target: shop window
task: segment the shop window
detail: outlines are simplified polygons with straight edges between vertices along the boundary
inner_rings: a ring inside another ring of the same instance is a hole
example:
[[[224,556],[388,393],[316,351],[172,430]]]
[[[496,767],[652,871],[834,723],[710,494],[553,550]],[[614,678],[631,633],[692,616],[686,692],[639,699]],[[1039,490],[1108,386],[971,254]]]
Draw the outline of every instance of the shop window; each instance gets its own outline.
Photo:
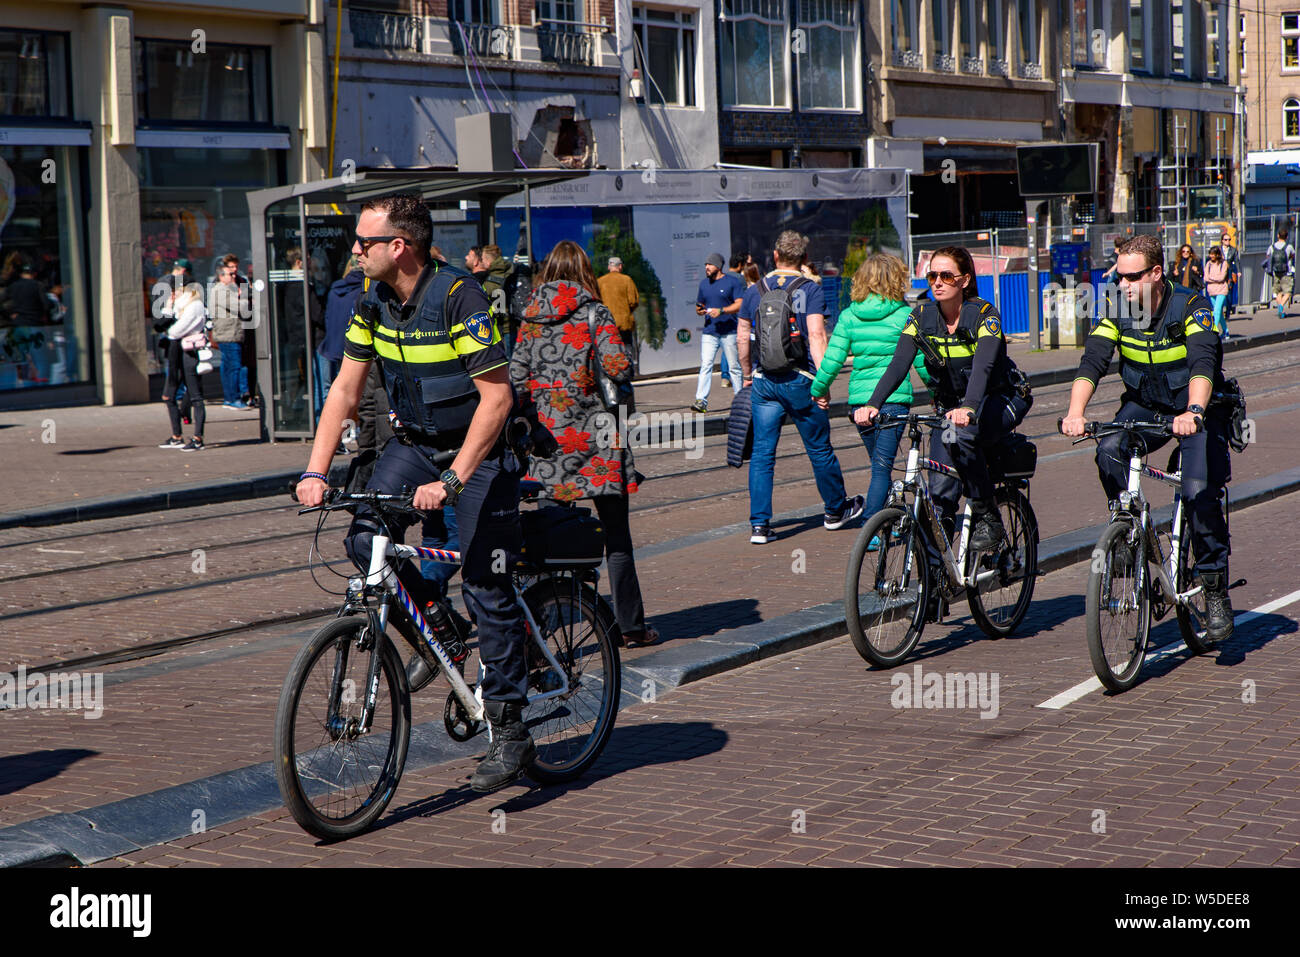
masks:
[[[1281,19],[1282,67],[1283,72],[1300,70],[1300,13],[1282,13]]]
[[[697,102],[696,91],[696,34],[695,13],[688,11],[657,9],[637,6],[633,8],[633,35],[635,62],[642,74],[645,97],[648,102],[660,105],[695,106]]]
[[[68,94],[69,79],[66,55],[67,40],[65,35],[32,31],[0,30],[0,116],[53,118],[72,116]]]
[[[788,77],[789,71],[786,10],[783,0],[723,0],[722,9],[725,16],[718,26],[720,36],[722,88],[722,99],[725,106],[789,109],[790,105]]]
[[[189,41],[139,39],[136,43],[137,107],[141,123],[152,121],[204,124],[222,123],[267,124],[271,122],[269,75],[269,52],[267,48],[208,43],[204,52],[196,54]]]
[[[860,109],[860,86],[858,4],[852,0],[799,0],[797,29],[802,31],[802,42],[797,45],[800,108],[806,110],[822,109],[855,110]]]

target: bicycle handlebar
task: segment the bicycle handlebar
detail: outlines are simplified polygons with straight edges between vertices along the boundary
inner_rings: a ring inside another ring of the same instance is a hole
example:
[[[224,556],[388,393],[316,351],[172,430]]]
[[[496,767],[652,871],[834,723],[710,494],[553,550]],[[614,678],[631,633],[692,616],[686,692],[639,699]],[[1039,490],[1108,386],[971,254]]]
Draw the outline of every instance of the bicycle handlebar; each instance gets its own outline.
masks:
[[[1156,414],[1154,421],[1137,421],[1085,422],[1083,436],[1077,439],[1075,444],[1089,438],[1099,438],[1105,435],[1122,431],[1132,432],[1142,430],[1156,431],[1166,434],[1173,434],[1172,424],[1175,417]],[[1205,431],[1202,417],[1194,416],[1197,433]],[[1058,418],[1057,423],[1058,432],[1062,432],[1064,418]]]
[[[877,416],[867,428],[878,428],[886,426],[897,426],[914,422],[919,425],[940,426],[948,421],[945,416],[916,413],[909,413],[902,415],[896,415],[882,412],[878,412]]]

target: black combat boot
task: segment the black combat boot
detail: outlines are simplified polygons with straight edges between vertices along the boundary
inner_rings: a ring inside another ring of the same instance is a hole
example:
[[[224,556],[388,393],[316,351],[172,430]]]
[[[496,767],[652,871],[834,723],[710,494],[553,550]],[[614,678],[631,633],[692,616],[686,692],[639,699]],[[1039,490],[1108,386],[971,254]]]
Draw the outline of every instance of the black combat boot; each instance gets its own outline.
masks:
[[[969,543],[970,550],[979,551],[993,551],[1000,545],[1006,534],[996,504],[990,501],[972,500],[970,504],[975,523]]]
[[[1203,584],[1206,608],[1206,624],[1207,638],[1212,642],[1220,642],[1232,637],[1234,626],[1234,615],[1227,593],[1227,571],[1201,572],[1200,577]]]
[[[519,778],[535,759],[536,749],[529,733],[521,718],[520,704],[489,700],[484,702],[485,715],[489,721],[492,739],[489,749],[470,781],[471,789],[480,792],[491,792],[507,785]]]

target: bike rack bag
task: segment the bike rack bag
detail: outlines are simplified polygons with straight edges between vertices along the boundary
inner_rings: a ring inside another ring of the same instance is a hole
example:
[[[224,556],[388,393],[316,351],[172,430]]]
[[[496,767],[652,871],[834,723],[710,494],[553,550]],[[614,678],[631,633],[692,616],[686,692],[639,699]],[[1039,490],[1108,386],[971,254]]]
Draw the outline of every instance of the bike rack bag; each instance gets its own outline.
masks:
[[[989,458],[990,470],[995,477],[999,476],[1012,479],[1025,479],[1032,478],[1036,470],[1037,454],[1036,445],[1020,433],[1013,432],[992,448]]]
[[[543,506],[536,509],[520,509],[520,516],[523,538],[522,558],[534,567],[553,568],[595,568],[604,560],[605,538],[600,520],[589,509],[563,506]]]

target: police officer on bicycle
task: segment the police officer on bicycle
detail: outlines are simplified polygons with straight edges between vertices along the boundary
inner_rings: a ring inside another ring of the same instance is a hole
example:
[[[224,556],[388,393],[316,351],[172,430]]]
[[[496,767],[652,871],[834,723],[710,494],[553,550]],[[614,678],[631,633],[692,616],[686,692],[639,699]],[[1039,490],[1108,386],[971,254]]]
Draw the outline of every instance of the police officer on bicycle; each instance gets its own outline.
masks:
[[[1156,237],[1139,234],[1121,245],[1116,272],[1123,297],[1093,328],[1088,338],[1061,429],[1067,436],[1083,436],[1086,408],[1118,345],[1120,353],[1120,375],[1125,388],[1116,421],[1143,421],[1157,414],[1173,415],[1172,430],[1179,443],[1183,498],[1188,508],[1193,550],[1206,601],[1208,638],[1217,642],[1232,636],[1233,614],[1227,594],[1229,539],[1226,521],[1218,499],[1229,477],[1229,408],[1211,405],[1212,394],[1224,391],[1221,343],[1213,328],[1213,309],[1206,298],[1174,283],[1164,274],[1164,250]],[[1097,464],[1103,489],[1112,504],[1128,485],[1128,455],[1118,432],[1098,441]],[[1167,443],[1168,436],[1155,431],[1139,433],[1150,452]],[[1197,431],[1197,417],[1203,419],[1204,431]]]
[[[975,551],[994,551],[1004,538],[1005,531],[995,503],[994,487],[985,452],[1007,437],[1024,418],[1032,404],[1028,381],[1009,358],[998,309],[976,295],[976,277],[970,253],[963,247],[943,247],[933,254],[927,276],[932,297],[919,304],[903,329],[893,357],[865,409],[868,422],[874,420],[881,404],[904,380],[920,346],[924,355],[935,401],[952,426],[931,434],[930,458],[956,469],[962,481],[935,473],[931,476],[931,493],[951,535],[959,493],[968,497],[975,522],[969,545]]]
[[[414,508],[433,512],[425,523],[425,538],[446,540],[441,508],[455,504],[462,552],[463,595],[470,614],[476,621],[485,675],[482,686],[486,715],[492,727],[491,746],[470,782],[475,791],[494,791],[519,777],[535,757],[535,746],[521,718],[521,706],[527,702],[524,619],[515,601],[510,571],[521,542],[518,508],[520,463],[502,437],[514,401],[506,355],[483,289],[467,272],[430,257],[431,218],[419,194],[393,194],[367,201],[358,220],[353,251],[370,283],[346,332],[344,363],[328,394],[318,426],[308,468],[297,486],[298,499],[308,506],[319,504],[327,487],[324,479],[347,417],[355,417],[372,359],[380,360],[397,433],[384,448],[366,488],[388,493],[414,487]],[[380,526],[372,512],[359,508],[345,541],[350,558],[363,570],[368,569],[372,537]],[[397,565],[398,579],[422,608],[427,586],[417,567],[404,560]],[[412,687],[424,685],[433,675],[418,654],[406,668]],[[458,448],[448,469],[440,472],[432,457]]]

